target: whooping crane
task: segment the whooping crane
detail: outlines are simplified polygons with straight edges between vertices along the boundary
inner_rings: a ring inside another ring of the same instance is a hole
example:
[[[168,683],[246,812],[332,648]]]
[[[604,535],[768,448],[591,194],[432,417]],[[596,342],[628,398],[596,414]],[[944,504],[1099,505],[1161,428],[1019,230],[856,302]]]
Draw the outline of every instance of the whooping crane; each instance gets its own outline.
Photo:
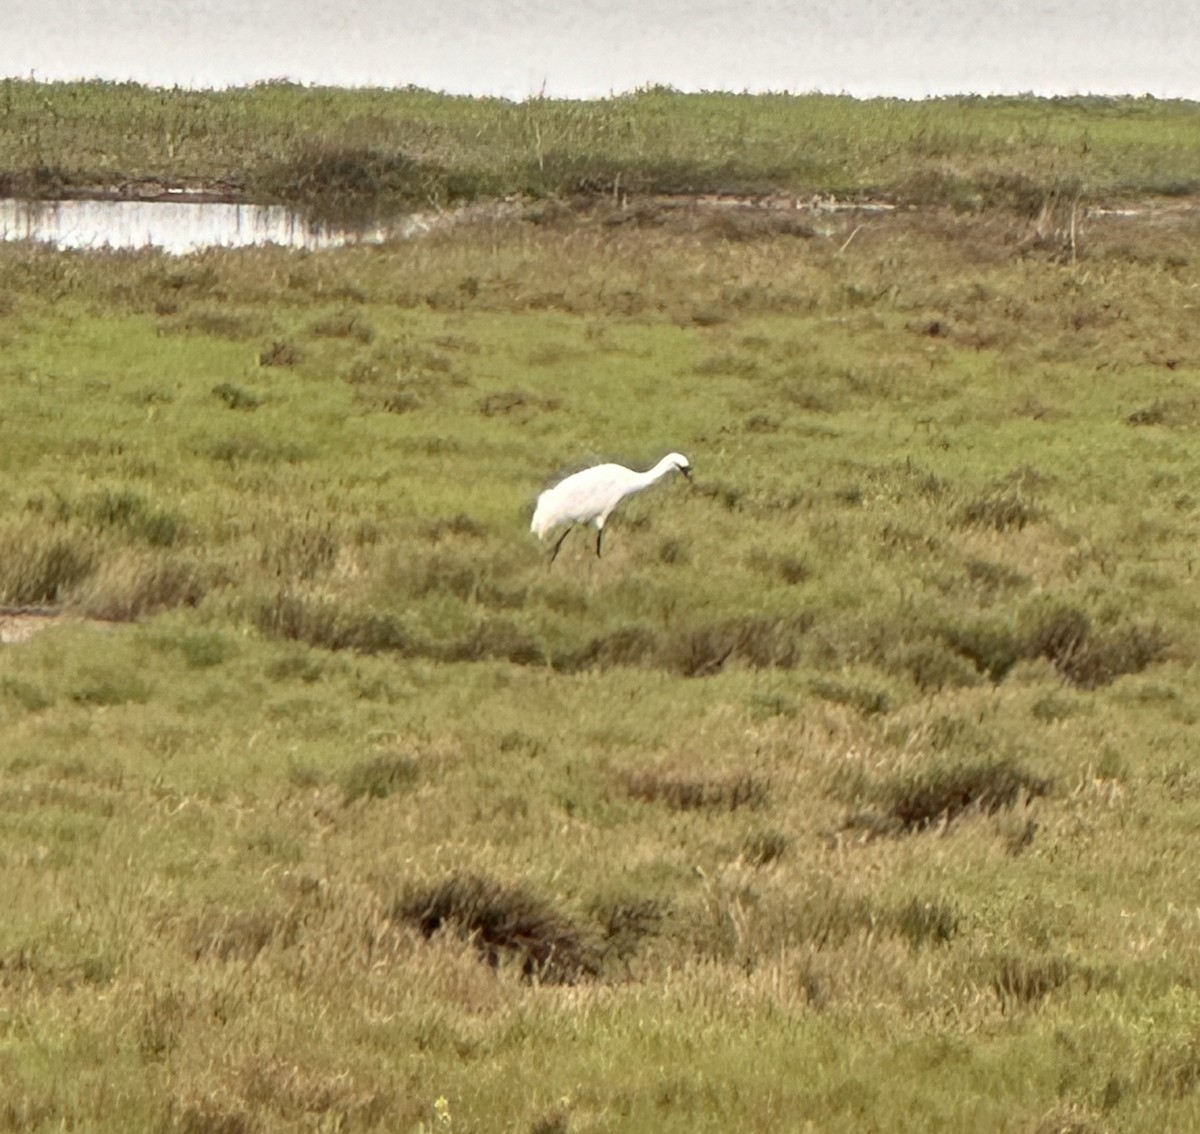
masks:
[[[669,473],[679,470],[687,479],[691,478],[691,464],[681,453],[673,452],[665,456],[651,469],[640,473],[615,463],[606,463],[572,474],[539,495],[530,530],[543,540],[552,529],[562,524],[569,525],[555,544],[550,563],[554,561],[563,542],[574,524],[592,524],[597,528],[596,555],[601,557],[601,543],[605,522],[624,498],[650,486]]]

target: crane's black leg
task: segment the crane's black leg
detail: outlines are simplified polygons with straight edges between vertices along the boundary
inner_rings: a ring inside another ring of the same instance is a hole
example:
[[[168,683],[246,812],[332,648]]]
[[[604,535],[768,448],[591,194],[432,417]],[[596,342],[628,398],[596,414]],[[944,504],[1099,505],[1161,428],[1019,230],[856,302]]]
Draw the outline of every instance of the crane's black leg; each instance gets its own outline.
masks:
[[[603,528],[599,528],[597,533],[596,550],[596,554],[599,559],[601,556],[601,543],[603,532]]]
[[[572,526],[568,526],[556,542],[549,563],[553,563],[563,543],[572,530]]]

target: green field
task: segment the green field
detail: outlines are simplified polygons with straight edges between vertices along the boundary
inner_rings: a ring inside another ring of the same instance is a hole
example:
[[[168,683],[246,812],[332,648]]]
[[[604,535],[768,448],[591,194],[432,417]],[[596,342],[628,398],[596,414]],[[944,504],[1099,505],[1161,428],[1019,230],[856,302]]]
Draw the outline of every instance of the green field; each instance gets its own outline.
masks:
[[[184,256],[0,246],[0,606],[62,613],[1,621],[0,832],[0,1130],[245,1134],[298,1130],[589,1132],[862,1131],[1160,1132],[1200,1126],[1200,812],[1197,527],[1200,522],[1200,219],[1186,193],[1200,183],[1197,108],[1146,101],[878,103],[644,93],[603,104],[479,104],[410,92],[326,92],[274,86],[223,95],[7,83],[0,108],[0,164],[12,187],[40,167],[77,186],[113,173],[204,183],[262,167],[266,137],[314,146],[312,122],[331,135],[433,138],[422,170],[470,169],[504,189],[535,153],[512,139],[537,120],[545,159],[581,115],[579,153],[596,153],[594,123],[627,120],[641,153],[610,168],[709,170],[711,187],[864,194],[921,204],[884,213],[701,205],[652,180],[580,205],[571,182],[520,186],[520,204],[417,240],[313,254],[266,248]],[[612,458],[644,469],[674,449],[695,467],[626,503],[608,527],[603,558],[577,533],[554,562],[528,531],[535,496],[560,473]],[[776,131],[809,118],[825,173],[803,173]],[[181,122],[168,164],[160,125]],[[1130,195],[1140,212],[1104,211]]]
[[[599,101],[533,99],[522,103],[442,95],[416,89],[351,91],[273,83],[225,91],[160,90],[131,84],[47,83],[9,79],[0,82],[0,192],[52,196],[105,186],[136,190],[142,182],[215,186],[236,197],[262,201],[295,201],[319,208],[379,212],[519,194],[553,198],[582,193],[790,192],[888,196],[909,202],[1035,209],[1048,192],[1105,196],[1194,193],[1200,186],[1200,103],[1147,98],[947,98],[924,101],[855,100],[845,96],[682,94],[661,86]]]

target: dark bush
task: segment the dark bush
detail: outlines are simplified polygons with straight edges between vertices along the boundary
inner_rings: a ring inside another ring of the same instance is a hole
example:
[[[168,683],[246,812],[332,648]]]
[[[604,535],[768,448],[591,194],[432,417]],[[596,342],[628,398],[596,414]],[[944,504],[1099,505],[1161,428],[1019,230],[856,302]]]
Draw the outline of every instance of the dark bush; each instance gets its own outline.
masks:
[[[1076,608],[1054,603],[1038,609],[1031,615],[1031,623],[1025,631],[1025,648],[1030,657],[1045,657],[1060,669],[1080,649],[1093,630],[1090,616]]]
[[[966,503],[960,511],[960,523],[965,527],[983,527],[1002,532],[1022,529],[1028,524],[1045,518],[1044,510],[1017,492],[1005,490],[980,497]]]
[[[813,694],[828,702],[846,705],[865,715],[872,715],[887,712],[891,706],[891,699],[885,691],[829,679],[814,679],[809,686]]]
[[[430,523],[426,529],[426,534],[430,541],[435,543],[449,536],[459,536],[482,540],[488,532],[485,524],[462,512],[451,517],[438,519]]]
[[[680,540],[672,537],[663,540],[659,547],[657,557],[660,563],[673,566],[686,564],[691,560],[686,544]]]
[[[1080,688],[1093,689],[1110,683],[1120,676],[1139,672],[1165,656],[1170,642],[1166,634],[1157,624],[1124,624],[1096,631],[1088,614],[1070,606],[1053,605],[1032,612],[1025,638],[1026,656],[1046,658],[1067,680]]]
[[[297,443],[290,441],[272,441],[256,436],[229,436],[204,442],[198,451],[208,457],[234,467],[241,463],[253,461],[268,464],[278,462],[293,464],[303,460],[309,455],[309,451]]]
[[[1030,774],[1006,759],[992,759],[973,763],[952,764],[944,763],[920,770],[914,775],[888,783],[879,792],[886,818],[898,822],[905,831],[920,830],[944,820],[949,821],[968,810],[979,810],[989,814],[1014,806],[1023,799],[1045,795],[1050,787],[1050,781]]]
[[[447,661],[477,661],[502,659],[521,665],[538,665],[546,663],[546,655],[540,644],[514,624],[504,620],[492,619],[482,623],[467,636],[454,643],[433,652]]]
[[[413,412],[422,408],[424,404],[423,399],[417,394],[407,389],[401,383],[365,391],[359,395],[366,401],[372,402],[385,412],[396,414],[403,414]]]
[[[971,623],[943,628],[942,635],[947,644],[959,655],[969,660],[976,669],[993,681],[1001,681],[1016,662],[1026,655],[1027,645],[1016,631],[1000,623],[987,621],[976,621]]]
[[[597,947],[580,928],[548,903],[520,888],[508,887],[485,877],[457,874],[442,883],[411,889],[393,905],[393,919],[415,926],[427,939],[440,931],[451,931],[474,944],[481,958],[495,968],[507,957],[519,963],[524,977],[544,983],[570,984],[599,975],[600,959]]]
[[[262,398],[232,383],[224,382],[212,388],[212,393],[224,403],[229,408],[235,410],[252,411],[258,408],[262,403]]]
[[[975,666],[939,637],[927,636],[902,642],[884,662],[890,671],[908,675],[923,693],[950,688],[968,687],[979,683],[979,673]]]
[[[135,673],[104,671],[96,671],[84,677],[81,684],[74,687],[70,694],[71,700],[78,704],[96,706],[112,706],[130,703],[145,704],[150,698],[154,690]]]
[[[815,621],[811,615],[801,615],[786,619],[754,618],[735,619],[678,632],[663,643],[659,663],[665,668],[689,677],[706,676],[717,672],[730,660],[746,662],[755,668],[791,668],[799,662],[801,639]]]
[[[724,778],[692,779],[652,771],[629,774],[625,779],[626,792],[633,798],[648,803],[661,802],[673,809],[682,811],[705,809],[733,811],[743,807],[757,809],[766,805],[770,795],[770,785],[749,773]]]
[[[394,651],[407,655],[420,654],[419,644],[390,616],[372,613],[362,614],[347,610],[333,602],[309,599],[282,591],[274,599],[261,604],[256,613],[256,623],[261,632],[270,636],[303,642],[309,645],[332,650],[351,649],[366,653]]]
[[[814,621],[809,614],[781,619],[745,618],[683,629],[672,634],[658,634],[643,626],[625,627],[593,640],[581,650],[564,652],[553,660],[554,667],[569,672],[623,665],[653,666],[690,677],[699,677],[718,673],[729,661],[742,661],[756,668],[791,668],[799,662],[802,638]]]
[[[958,909],[951,903],[938,900],[925,902],[914,898],[895,911],[894,918],[897,931],[916,949],[928,944],[939,945],[947,943],[957,935],[961,919]]]
[[[375,336],[374,329],[362,319],[361,313],[355,310],[347,310],[328,315],[317,320],[311,326],[311,331],[316,337],[352,339],[364,344],[372,342]]]
[[[1002,590],[1013,589],[1029,586],[1030,580],[1028,576],[1005,565],[979,559],[972,559],[966,563],[966,573],[971,582],[987,593],[993,594]]]
[[[355,763],[348,768],[339,779],[345,802],[349,803],[363,796],[377,799],[384,798],[398,791],[409,789],[416,785],[420,777],[420,763],[410,755],[394,753],[383,753]]]
[[[1086,689],[1098,688],[1126,674],[1138,673],[1165,656],[1169,643],[1166,633],[1156,624],[1119,627],[1088,641],[1085,648],[1077,653],[1063,669],[1064,674],[1076,686]]]
[[[277,340],[260,352],[258,357],[259,365],[265,367],[293,367],[298,364],[301,358],[301,352],[294,344],[284,341]]]
[[[579,652],[565,655],[555,659],[555,667],[569,673],[595,668],[603,670],[616,666],[628,666],[652,663],[660,648],[659,637],[647,628],[635,625],[621,628],[606,635],[594,639]]]
[[[558,408],[558,401],[551,399],[542,399],[538,395],[520,390],[508,390],[487,395],[479,401],[479,412],[486,417],[504,416],[520,410],[552,410]]]
[[[1200,399],[1162,399],[1129,414],[1126,420],[1129,425],[1160,425],[1170,428],[1194,428],[1200,421]]]
[[[753,549],[747,557],[747,562],[749,566],[768,575],[776,577],[788,585],[797,585],[808,581],[812,576],[812,571],[804,560],[794,555],[774,555],[758,549]]]
[[[325,675],[327,668],[323,658],[306,651],[297,651],[274,659],[265,666],[265,674],[274,681],[299,680],[307,684],[312,684],[318,681]]]
[[[594,911],[596,919],[600,923],[602,940],[601,950],[606,957],[610,956],[624,962],[634,955],[645,938],[658,935],[669,910],[665,903],[655,898],[630,897],[603,905]]]
[[[736,511],[739,507],[744,496],[741,488],[723,482],[707,481],[702,483],[694,482],[693,492],[697,495],[714,501],[729,511]]]
[[[94,550],[85,542],[65,536],[43,541],[14,535],[0,540],[0,601],[16,606],[54,605],[63,600],[69,592],[95,571],[96,562]]]
[[[348,210],[352,215],[356,207],[373,206],[386,199],[413,204],[427,204],[440,179],[440,172],[434,167],[427,167],[405,153],[365,146],[352,146],[326,141],[308,143],[291,156],[274,163],[260,173],[256,187],[260,193],[278,200],[321,207],[319,217],[337,218]]]
[[[0,697],[4,697],[13,701],[27,711],[36,712],[49,707],[54,703],[53,697],[37,684],[9,676],[0,680]]]
[[[568,1134],[570,1126],[569,1115],[564,1111],[553,1107],[551,1110],[540,1116],[529,1126],[529,1134]]]
[[[996,960],[994,973],[992,977],[992,987],[1004,1007],[1036,1004],[1065,984],[1075,972],[1070,960],[1059,958],[1019,958],[1005,955]]]
[[[787,851],[790,841],[787,835],[777,830],[755,831],[747,837],[743,844],[742,855],[746,862],[757,867],[765,866],[782,858]]]

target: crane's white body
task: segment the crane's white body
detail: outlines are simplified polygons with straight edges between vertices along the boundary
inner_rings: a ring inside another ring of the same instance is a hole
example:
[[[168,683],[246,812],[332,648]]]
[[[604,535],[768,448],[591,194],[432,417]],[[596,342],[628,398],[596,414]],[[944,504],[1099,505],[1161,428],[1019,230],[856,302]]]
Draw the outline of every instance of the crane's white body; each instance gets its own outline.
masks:
[[[592,467],[571,475],[542,493],[538,498],[530,530],[542,540],[555,528],[564,524],[569,525],[556,544],[551,562],[573,524],[591,524],[597,528],[596,552],[599,557],[604,524],[623,499],[652,485],[669,473],[677,471],[690,478],[691,464],[683,454],[674,452],[664,457],[651,469],[640,473],[618,464],[608,463]]]

